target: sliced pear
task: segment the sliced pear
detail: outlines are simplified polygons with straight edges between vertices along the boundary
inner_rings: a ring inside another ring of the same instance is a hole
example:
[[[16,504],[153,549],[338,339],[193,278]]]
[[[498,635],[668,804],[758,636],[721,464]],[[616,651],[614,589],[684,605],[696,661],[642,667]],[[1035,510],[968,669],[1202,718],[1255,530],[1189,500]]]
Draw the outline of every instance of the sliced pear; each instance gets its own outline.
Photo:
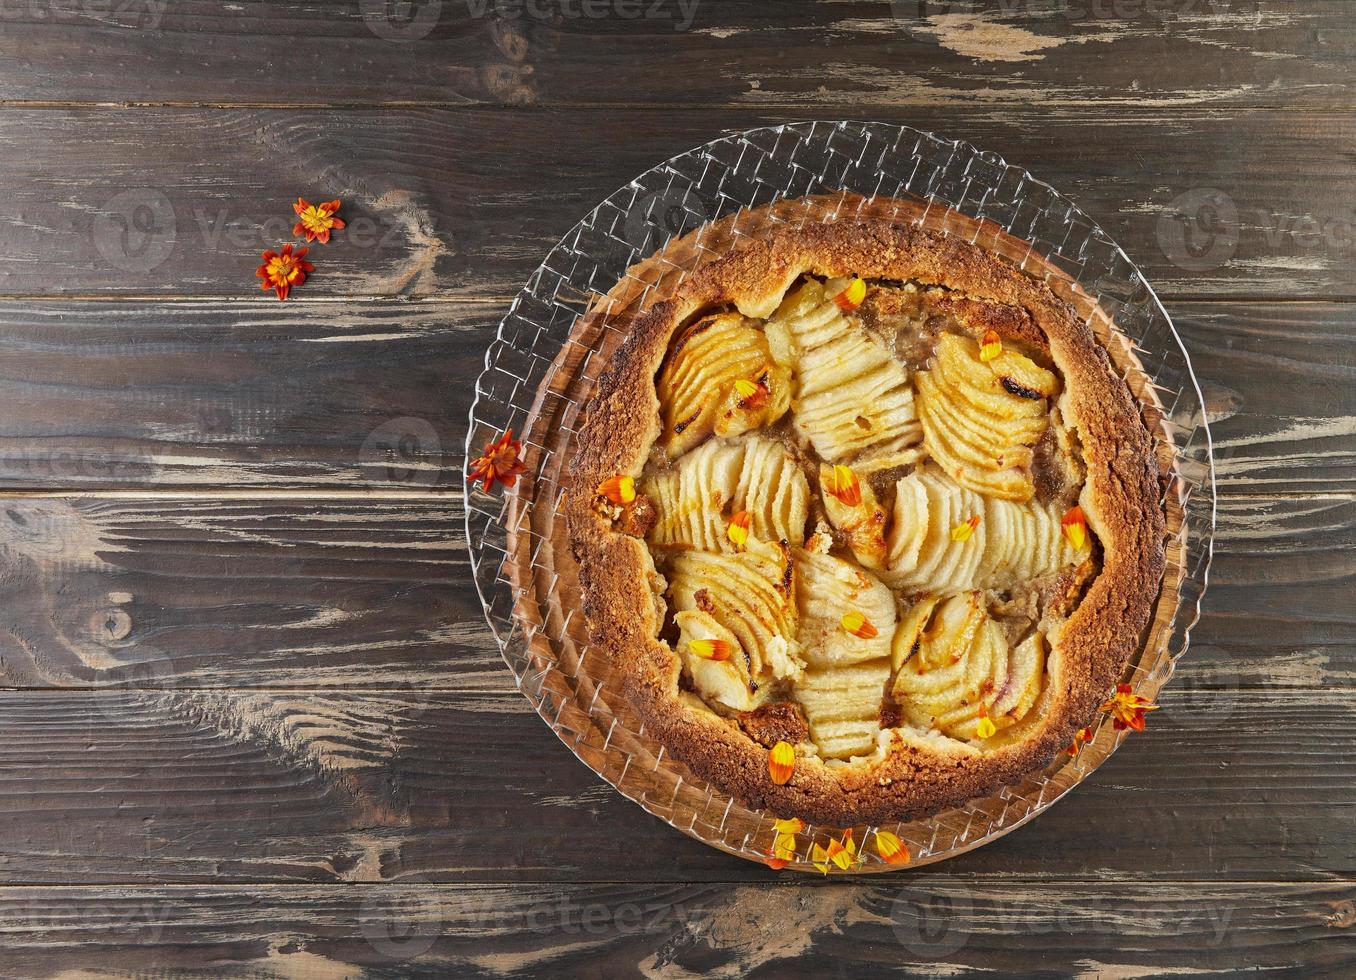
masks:
[[[914,604],[896,629],[891,648],[891,668],[897,671],[917,653],[922,634],[939,602],[938,598],[928,598],[924,597]]]
[[[648,477],[640,487],[656,506],[656,520],[647,538],[655,546],[731,552],[737,548],[727,535],[731,516],[745,510],[750,515],[750,537],[766,542],[785,540],[796,547],[803,543],[809,505],[809,485],[798,462],[777,441],[749,435],[730,443],[711,439],[678,461],[671,468]]]
[[[888,656],[895,629],[897,614],[893,593],[878,579],[847,561],[829,555],[796,552],[797,574],[797,591],[800,619],[797,637],[801,657],[811,668],[826,668]],[[859,636],[849,632],[842,623],[843,616],[850,612],[860,613],[875,635]]]
[[[680,456],[714,434],[736,435],[774,422],[790,405],[790,373],[774,365],[766,336],[752,321],[734,312],[707,316],[688,326],[673,343],[655,381],[664,429],[661,444],[671,459]],[[736,393],[736,382],[762,384],[767,392],[751,400]]]
[[[804,710],[812,738],[824,758],[839,759],[868,754],[875,749],[880,730],[879,713],[890,671],[890,662],[887,657],[823,670],[808,670],[796,688],[796,695]]]
[[[757,691],[750,685],[749,660],[734,634],[709,614],[696,609],[677,613],[673,619],[681,631],[678,652],[693,681],[694,686],[706,701],[717,701],[737,711],[753,710],[760,701]],[[701,640],[723,641],[732,647],[731,655],[725,660],[714,660],[697,655],[691,651],[691,643]]]

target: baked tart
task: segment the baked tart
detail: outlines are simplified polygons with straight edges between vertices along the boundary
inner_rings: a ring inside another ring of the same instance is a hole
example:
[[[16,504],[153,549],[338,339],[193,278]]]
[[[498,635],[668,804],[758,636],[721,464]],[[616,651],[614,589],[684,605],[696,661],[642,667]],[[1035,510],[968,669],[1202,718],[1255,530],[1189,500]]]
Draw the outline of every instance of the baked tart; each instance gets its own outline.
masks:
[[[1153,442],[1139,406],[1085,321],[1046,285],[978,245],[900,220],[862,217],[769,226],[758,234],[730,236],[724,248],[635,316],[584,412],[563,503],[591,640],[613,668],[651,735],[697,774],[754,808],[837,826],[916,819],[991,792],[1046,764],[1089,724],[1141,645],[1163,574],[1165,525]]]

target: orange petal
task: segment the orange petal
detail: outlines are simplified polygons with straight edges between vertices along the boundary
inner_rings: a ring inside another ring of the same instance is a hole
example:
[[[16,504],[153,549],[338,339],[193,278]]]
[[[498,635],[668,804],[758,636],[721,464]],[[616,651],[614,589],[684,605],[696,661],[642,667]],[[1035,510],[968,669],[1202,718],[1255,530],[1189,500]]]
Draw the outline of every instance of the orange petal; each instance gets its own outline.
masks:
[[[810,856],[812,862],[817,869],[826,874],[829,867],[828,863],[830,855],[820,844],[816,843],[812,845]]]
[[[891,832],[878,830],[875,835],[877,852],[885,863],[895,865],[903,865],[909,863],[911,856],[907,847],[899,837]]]
[[[736,547],[743,547],[747,542],[751,520],[751,514],[746,511],[741,511],[732,516],[727,529],[727,537]]]
[[[987,330],[983,337],[979,353],[979,361],[984,362],[992,361],[1002,353],[1002,346],[1000,336],[993,330]]]
[[[850,610],[841,617],[840,624],[845,631],[861,639],[872,639],[879,635],[878,629],[860,612],[856,610]]]
[[[824,487],[825,491],[847,506],[854,507],[860,505],[862,501],[860,483],[855,473],[847,466],[839,464],[833,466],[830,477],[828,486]]]
[[[616,504],[623,505],[632,503],[636,497],[635,481],[633,477],[624,475],[616,475],[608,478],[598,485],[596,492]]]
[[[766,385],[761,382],[756,382],[741,378],[734,381],[734,389],[739,398],[739,408],[759,408],[766,404],[770,392]]]
[[[972,516],[967,520],[956,525],[952,528],[950,533],[951,539],[955,542],[963,542],[969,540],[981,522],[980,516]]]
[[[1080,506],[1075,505],[1067,511],[1061,521],[1062,532],[1071,546],[1077,550],[1082,550],[1088,546],[1088,535],[1086,518]]]
[[[795,761],[795,754],[793,746],[785,741],[778,741],[770,751],[768,762],[769,776],[776,785],[784,785],[789,781],[793,773]]]
[[[833,301],[842,311],[849,312],[858,308],[865,298],[867,288],[865,283],[862,279],[854,277],[851,283],[834,297]]]
[[[976,736],[981,739],[986,739],[992,737],[996,732],[996,727],[991,719],[988,718],[986,714],[981,714],[976,726]]]
[[[728,641],[719,639],[699,639],[688,642],[687,649],[693,654],[704,659],[715,661],[724,661],[729,660],[733,652],[732,644]]]
[[[780,834],[797,834],[803,832],[806,826],[805,822],[799,818],[791,818],[787,819],[778,819],[774,821],[774,828]]]
[[[783,870],[790,862],[790,859],[777,857],[771,849],[764,852],[766,856],[764,862],[768,867],[775,871]]]

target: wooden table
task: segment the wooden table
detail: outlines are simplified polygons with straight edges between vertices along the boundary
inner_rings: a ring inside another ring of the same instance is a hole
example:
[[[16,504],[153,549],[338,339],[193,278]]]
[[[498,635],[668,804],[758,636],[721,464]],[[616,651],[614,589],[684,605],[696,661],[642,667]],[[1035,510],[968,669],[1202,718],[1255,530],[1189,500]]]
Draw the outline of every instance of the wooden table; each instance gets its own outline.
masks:
[[[1348,0],[1008,0],[982,15],[964,3],[803,3],[570,0],[554,18],[485,0],[319,3],[205,0],[0,2],[0,616],[0,974],[306,977],[625,975],[1137,975],[1265,969],[1270,976],[1350,976],[1356,969],[1356,624],[1352,600],[1356,558],[1356,122],[1351,89],[1356,20]],[[1150,725],[1066,801],[1004,840],[936,867],[858,883],[787,878],[692,842],[618,796],[573,758],[515,692],[479,610],[461,530],[464,420],[484,349],[509,300],[554,241],[598,200],[655,162],[726,132],[789,120],[850,117],[909,123],[988,147],[1064,190],[1119,240],[1157,286],[1186,341],[1212,411],[1221,497],[1213,582],[1191,652]],[[257,290],[258,250],[287,241],[295,197],[342,198],[350,229],[314,251],[316,274],[286,305]]]

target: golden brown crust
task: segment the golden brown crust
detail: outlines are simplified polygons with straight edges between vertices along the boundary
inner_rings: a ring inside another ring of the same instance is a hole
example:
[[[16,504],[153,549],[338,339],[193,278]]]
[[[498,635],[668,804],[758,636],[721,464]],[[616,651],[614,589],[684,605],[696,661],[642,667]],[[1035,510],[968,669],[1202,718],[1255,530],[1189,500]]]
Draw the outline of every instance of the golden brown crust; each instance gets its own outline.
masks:
[[[653,735],[694,771],[752,806],[835,826],[914,819],[988,793],[1047,763],[1096,717],[1098,705],[1139,649],[1162,575],[1164,526],[1152,441],[1128,388],[1083,320],[1047,287],[975,244],[887,219],[858,217],[781,229],[740,241],[728,252],[684,278],[670,296],[637,316],[609,371],[599,382],[578,439],[565,507],[572,548],[580,567],[586,615],[592,638],[625,679],[626,692]],[[728,304],[763,317],[793,279],[804,273],[940,285],[952,291],[951,312],[963,326],[988,329],[1042,349],[1066,379],[1060,408],[1067,426],[1076,431],[1088,472],[1080,502],[1102,549],[1101,571],[1052,643],[1043,715],[1033,723],[1015,726],[1007,743],[982,750],[959,741],[892,728],[887,749],[871,759],[841,766],[801,758],[788,784],[776,785],[768,777],[768,749],[735,724],[711,713],[679,691],[679,658],[658,635],[663,624],[663,600],[636,583],[655,581],[654,563],[644,542],[617,532],[598,510],[595,487],[613,474],[640,475],[660,428],[654,377],[676,330],[700,310]]]

